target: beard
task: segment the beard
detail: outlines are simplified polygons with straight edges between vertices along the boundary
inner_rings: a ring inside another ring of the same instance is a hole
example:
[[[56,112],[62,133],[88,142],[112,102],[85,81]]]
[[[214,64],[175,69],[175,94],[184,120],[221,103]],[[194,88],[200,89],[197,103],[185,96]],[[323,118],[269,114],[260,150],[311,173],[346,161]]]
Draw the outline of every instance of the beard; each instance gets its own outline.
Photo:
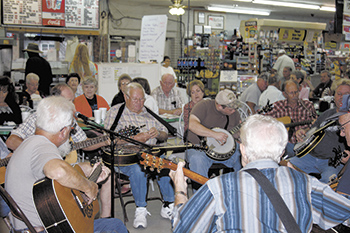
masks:
[[[63,144],[58,147],[59,152],[62,157],[64,157],[71,152],[71,145],[69,140],[67,139]]]

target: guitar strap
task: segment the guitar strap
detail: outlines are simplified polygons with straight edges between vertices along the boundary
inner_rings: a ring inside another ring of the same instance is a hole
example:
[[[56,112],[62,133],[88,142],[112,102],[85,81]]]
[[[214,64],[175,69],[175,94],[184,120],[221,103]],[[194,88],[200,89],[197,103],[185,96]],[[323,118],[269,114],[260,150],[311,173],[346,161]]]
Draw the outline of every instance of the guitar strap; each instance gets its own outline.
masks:
[[[119,110],[115,119],[110,129],[111,131],[115,131],[116,128],[118,124],[120,118],[123,112],[125,107],[125,103],[123,103],[119,109]]]
[[[314,119],[318,117],[310,110],[310,109],[306,107],[305,102],[304,104],[303,100],[300,100],[301,105],[310,113],[310,116]]]
[[[301,233],[300,227],[298,225],[295,219],[288,208],[281,196],[272,184],[262,172],[255,168],[251,169],[243,170],[245,171],[251,175],[256,180],[268,197],[282,222],[288,233]]]
[[[229,124],[229,116],[228,115],[224,115],[226,116],[226,120],[227,120],[224,128],[226,131]]]
[[[176,136],[177,130],[176,128],[172,126],[155,113],[151,110],[145,106],[144,106],[149,114],[150,114],[157,120],[167,128],[170,133],[174,136]],[[120,118],[123,112],[125,107],[125,103],[123,104],[122,104],[118,111],[117,115],[114,121],[112,126],[111,126],[110,130],[114,131],[116,128],[118,124]]]

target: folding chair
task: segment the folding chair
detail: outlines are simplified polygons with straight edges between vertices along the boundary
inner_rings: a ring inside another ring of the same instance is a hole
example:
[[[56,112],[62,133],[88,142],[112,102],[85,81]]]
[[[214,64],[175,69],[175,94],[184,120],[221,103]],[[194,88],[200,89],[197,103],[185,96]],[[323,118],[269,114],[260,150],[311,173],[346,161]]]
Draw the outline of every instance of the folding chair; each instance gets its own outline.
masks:
[[[10,208],[11,212],[13,215],[15,217],[20,220],[24,222],[28,228],[28,230],[32,233],[37,233],[37,232],[19,207],[16,203],[8,193],[1,185],[0,188],[0,194]],[[11,224],[12,229],[11,230],[15,231],[15,230]]]

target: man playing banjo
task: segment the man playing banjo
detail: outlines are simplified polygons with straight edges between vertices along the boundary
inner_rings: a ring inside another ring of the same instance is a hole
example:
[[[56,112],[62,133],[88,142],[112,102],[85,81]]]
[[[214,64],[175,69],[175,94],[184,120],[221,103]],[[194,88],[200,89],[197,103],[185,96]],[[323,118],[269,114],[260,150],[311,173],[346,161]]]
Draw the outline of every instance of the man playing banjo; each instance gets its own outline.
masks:
[[[340,137],[338,126],[330,123],[333,120],[328,118],[340,110],[343,95],[350,94],[350,80],[342,79],[337,81],[332,85],[332,90],[335,90],[334,99],[336,107],[328,110],[318,117],[318,118],[312,127],[321,128],[328,124],[330,126],[324,129],[324,137],[318,137],[321,139],[318,144],[313,145],[317,145],[307,154],[302,157],[294,157],[289,160],[288,165],[290,167],[296,168],[308,174],[313,173],[319,173],[321,176],[320,181],[326,183],[330,182],[331,180],[335,178],[344,165],[340,163],[336,166],[330,166],[330,162],[336,157],[336,151],[342,152],[347,148],[346,141],[343,137]],[[308,136],[306,133],[309,129],[301,129],[296,132],[296,136],[299,141],[294,148],[295,149],[297,156],[300,150],[306,150],[310,143],[310,141],[304,145],[303,142],[307,142]]]
[[[219,145],[214,148],[209,148],[219,153],[222,151],[230,151],[231,156],[225,160],[218,158],[222,161],[213,160],[215,159],[215,152],[213,158],[208,157],[205,152],[193,149],[187,150],[187,160],[189,164],[189,169],[203,176],[208,177],[208,171],[213,163],[221,163],[237,171],[241,169],[239,145],[234,139],[232,135],[228,132],[226,130],[230,130],[239,124],[241,120],[239,112],[235,110],[241,105],[232,91],[226,89],[219,92],[214,100],[210,100],[206,99],[202,100],[195,105],[191,112],[189,120],[189,129],[188,140],[193,144],[200,144],[202,138],[207,137],[207,140],[212,139]],[[218,131],[211,129],[214,127],[218,127],[225,130]],[[235,134],[236,138],[239,136]]]

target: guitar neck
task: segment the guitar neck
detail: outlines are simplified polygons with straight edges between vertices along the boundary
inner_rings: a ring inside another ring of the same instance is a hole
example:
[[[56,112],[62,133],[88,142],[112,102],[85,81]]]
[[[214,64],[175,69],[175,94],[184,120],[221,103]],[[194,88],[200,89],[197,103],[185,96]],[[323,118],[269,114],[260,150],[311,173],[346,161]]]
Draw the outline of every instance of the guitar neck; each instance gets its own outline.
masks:
[[[77,150],[91,146],[99,143],[108,140],[109,136],[108,135],[104,135],[104,136],[97,137],[85,140],[86,141],[77,142],[72,144],[72,150]]]
[[[0,162],[0,167],[8,166],[7,165],[11,157],[9,157],[7,158],[1,159]]]
[[[232,133],[232,135],[239,131],[243,123],[243,122],[239,124],[234,127],[229,131],[231,135]]]
[[[311,120],[304,120],[306,121],[297,122],[286,124],[284,124],[286,128],[291,127],[293,127],[301,125],[309,124],[313,121]]]

